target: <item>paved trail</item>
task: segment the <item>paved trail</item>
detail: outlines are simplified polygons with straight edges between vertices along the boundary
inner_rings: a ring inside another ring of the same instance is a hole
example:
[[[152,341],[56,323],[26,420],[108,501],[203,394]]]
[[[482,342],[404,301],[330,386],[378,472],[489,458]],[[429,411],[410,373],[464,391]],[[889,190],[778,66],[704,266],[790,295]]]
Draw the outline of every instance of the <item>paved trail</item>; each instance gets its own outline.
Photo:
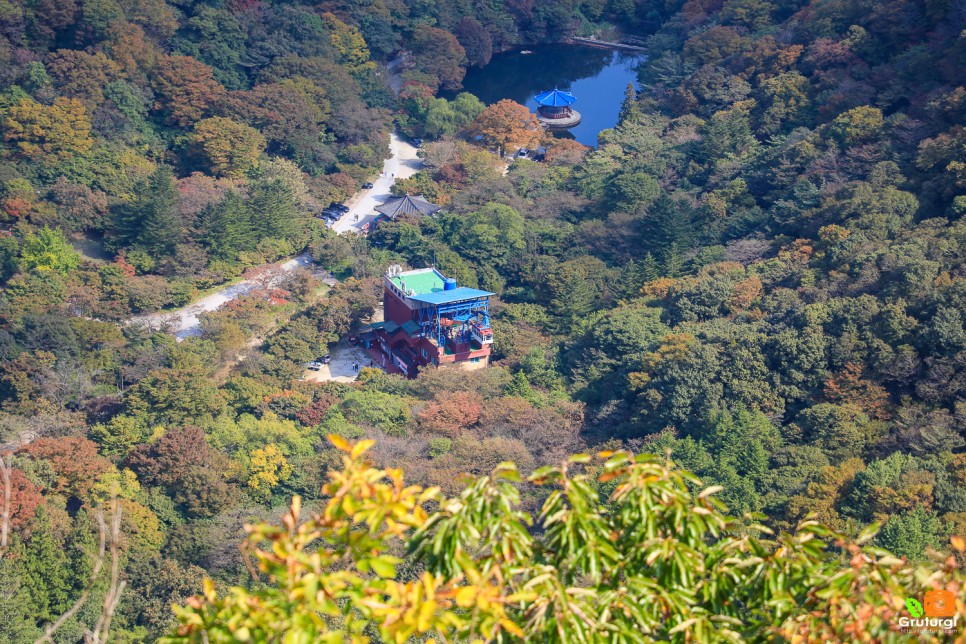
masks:
[[[153,328],[171,328],[179,341],[187,337],[201,335],[198,316],[202,313],[216,310],[226,303],[258,289],[270,288],[281,282],[286,274],[299,267],[309,267],[328,284],[333,285],[337,282],[329,273],[314,265],[309,254],[305,252],[285,262],[256,267],[247,272],[255,275],[219,290],[180,309],[140,316],[130,319],[127,323],[141,323]],[[351,209],[331,226],[337,233],[359,232],[376,217],[375,207],[391,197],[391,188],[396,179],[412,177],[422,166],[422,160],[418,158],[416,148],[407,141],[402,140],[395,131],[390,134],[390,156],[384,162],[383,171],[373,183],[373,188],[360,191],[345,203]],[[390,85],[398,94],[401,79],[402,61],[398,59],[389,63]]]
[[[286,274],[299,267],[312,268],[326,283],[335,284],[335,279],[328,273],[313,265],[310,255],[306,252],[284,262],[264,265],[249,270],[254,276],[218,290],[180,309],[139,316],[130,319],[129,323],[140,323],[156,329],[168,327],[173,331],[179,341],[187,337],[201,335],[199,314],[215,310],[226,303],[255,290],[270,288],[280,283]],[[390,190],[396,179],[410,177],[421,168],[422,162],[416,155],[417,149],[393,132],[390,137],[391,156],[385,160],[383,171],[371,189],[360,191],[346,203],[351,209],[333,225],[333,230],[340,233],[361,231],[364,225],[371,222],[375,215],[374,208],[391,196]]]
[[[246,272],[251,277],[218,290],[180,309],[137,316],[129,320],[128,324],[142,324],[154,329],[170,328],[179,341],[187,337],[201,335],[199,315],[203,313],[213,311],[230,301],[257,290],[269,289],[279,285],[287,274],[298,268],[309,268],[326,283],[333,285],[337,282],[334,277],[314,265],[310,255],[306,252],[284,262],[259,266]]]
[[[394,131],[390,137],[390,157],[384,161],[383,171],[373,183],[373,188],[359,193],[347,202],[351,209],[331,227],[337,232],[342,233],[362,230],[365,224],[370,223],[376,216],[374,208],[391,197],[391,189],[396,179],[412,177],[422,166],[422,160],[417,157],[417,149],[408,142],[401,139]]]

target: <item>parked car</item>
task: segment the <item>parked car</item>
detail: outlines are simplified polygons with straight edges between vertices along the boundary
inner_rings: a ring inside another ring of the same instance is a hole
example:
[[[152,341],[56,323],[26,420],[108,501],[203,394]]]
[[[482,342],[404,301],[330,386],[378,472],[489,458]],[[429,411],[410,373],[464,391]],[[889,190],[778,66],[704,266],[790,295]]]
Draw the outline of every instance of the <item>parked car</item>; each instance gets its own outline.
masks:
[[[372,182],[367,182],[363,184],[362,188],[368,190],[368,189],[372,189],[374,186]]]
[[[320,370],[322,365],[318,363],[314,362],[312,362],[307,365],[308,370],[313,371],[318,371]]]
[[[525,158],[529,155],[529,150],[526,148],[521,148],[518,153],[519,158]]]
[[[330,354],[325,354],[324,356],[317,358],[316,362],[323,365],[329,364],[331,360]]]
[[[411,141],[412,145],[416,148],[420,148],[422,145],[422,139],[418,138],[413,138]]]

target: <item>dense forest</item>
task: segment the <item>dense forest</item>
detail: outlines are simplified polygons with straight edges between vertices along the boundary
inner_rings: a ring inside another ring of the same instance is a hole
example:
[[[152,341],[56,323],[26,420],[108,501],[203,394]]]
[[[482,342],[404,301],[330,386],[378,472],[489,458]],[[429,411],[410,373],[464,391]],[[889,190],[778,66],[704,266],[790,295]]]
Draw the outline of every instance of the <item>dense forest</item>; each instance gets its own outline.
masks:
[[[375,468],[402,468],[409,483],[438,488],[444,497],[489,498],[480,511],[513,517],[511,550],[523,543],[547,565],[563,565],[560,487],[570,474],[537,469],[581,452],[628,450],[668,457],[701,481],[660,470],[678,507],[689,507],[701,487],[721,486],[711,518],[645,525],[698,531],[675,536],[680,548],[717,562],[707,543],[727,533],[719,548],[768,549],[753,540],[770,531],[792,531],[807,518],[919,564],[962,555],[966,517],[966,5],[956,1],[599,0],[544,2],[164,0],[0,0],[0,474],[11,499],[0,543],[0,641],[34,641],[55,624],[54,641],[80,641],[88,628],[119,641],[153,641],[176,628],[171,606],[199,593],[206,577],[222,595],[231,585],[261,591],[237,549],[251,524],[260,525],[246,543],[279,536],[263,526],[297,519],[287,504],[298,495],[309,513],[324,507],[344,468],[364,467],[344,453],[343,441],[376,440],[366,456]],[[381,276],[389,264],[434,264],[461,284],[494,292],[495,366],[476,372],[431,369],[412,381],[365,368],[354,383],[303,383],[304,364],[371,317],[381,301]],[[460,89],[465,70],[515,46],[616,29],[647,44],[637,89],[628,87],[617,127],[602,132],[596,149],[543,134],[523,107],[505,100],[489,107]],[[444,205],[439,215],[384,222],[370,236],[335,234],[312,215],[379,174],[392,130],[424,138],[422,171],[393,187]],[[183,340],[130,320],[138,315],[182,306],[250,271],[304,251],[339,280],[333,287],[307,269],[202,316],[201,335]],[[691,578],[648,562],[632,569],[688,596],[666,613],[635,616],[659,640],[697,602],[748,637],[765,637],[760,625],[790,618],[785,608],[752,620],[744,610],[688,595]],[[634,522],[606,467],[632,477],[636,468],[577,461],[569,466],[583,477],[564,505],[608,518],[616,535]],[[442,562],[418,529],[410,553],[392,544],[404,580],[472,578],[472,561]],[[462,476],[485,477],[508,460],[522,473],[501,506]],[[835,574],[811,552],[789,593],[793,603]],[[479,514],[448,523],[435,514],[440,542],[488,531]],[[603,558],[575,562],[560,583],[598,585]],[[505,161],[502,152],[540,143],[544,159]],[[465,635],[456,614],[431,627]],[[494,610],[475,629],[515,620]],[[411,529],[424,517],[400,497]],[[381,630],[386,641],[428,631]],[[756,585],[739,602],[770,601]],[[392,576],[367,559],[360,571]],[[557,631],[530,622],[532,638]],[[450,507],[427,493],[430,511]],[[726,628],[714,620],[681,628]]]

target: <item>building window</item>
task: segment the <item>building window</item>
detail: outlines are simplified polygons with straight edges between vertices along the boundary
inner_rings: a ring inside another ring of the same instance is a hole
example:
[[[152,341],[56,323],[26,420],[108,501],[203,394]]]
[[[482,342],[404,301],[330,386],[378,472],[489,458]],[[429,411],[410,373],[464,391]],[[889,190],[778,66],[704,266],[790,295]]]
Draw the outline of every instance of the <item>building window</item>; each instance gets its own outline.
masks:
[[[479,363],[481,359],[480,357],[473,357],[475,358],[471,358],[470,361],[472,363]]]
[[[428,353],[426,349],[424,347],[422,350],[422,357],[424,358],[428,358]]]

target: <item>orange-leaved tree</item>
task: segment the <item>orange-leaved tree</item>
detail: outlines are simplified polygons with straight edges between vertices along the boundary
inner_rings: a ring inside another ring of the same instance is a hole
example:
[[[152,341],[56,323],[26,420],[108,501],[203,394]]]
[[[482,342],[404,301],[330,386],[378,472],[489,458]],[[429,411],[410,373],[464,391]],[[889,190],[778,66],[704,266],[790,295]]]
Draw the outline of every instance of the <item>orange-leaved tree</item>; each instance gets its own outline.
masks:
[[[543,135],[543,129],[533,113],[524,106],[509,99],[504,99],[486,108],[469,126],[469,134],[480,136],[487,144],[498,148],[502,156],[507,149],[536,147]]]
[[[365,461],[372,440],[350,445],[341,438],[329,437],[343,453],[343,470],[330,472],[323,507],[304,518],[298,497],[279,525],[250,525],[243,549],[259,582],[220,593],[207,581],[203,594],[175,609],[180,624],[166,642],[284,641],[299,642],[365,642],[377,631],[383,640],[400,643],[415,638],[438,638],[444,641],[614,642],[783,640],[878,641],[898,639],[907,598],[921,598],[927,590],[952,590],[960,612],[966,598],[966,577],[957,568],[955,557],[935,560],[931,569],[914,566],[868,544],[876,532],[875,525],[852,541],[807,517],[793,532],[775,534],[749,517],[743,524],[728,516],[715,495],[717,488],[705,488],[699,479],[660,457],[622,452],[572,456],[561,465],[537,469],[528,479],[548,492],[536,518],[520,509],[519,473],[512,463],[501,464],[489,475],[473,479],[457,497],[444,499],[437,489],[405,485],[401,470],[374,468]],[[410,559],[406,575],[398,568],[404,547]],[[952,548],[963,553],[966,542],[953,536]]]

